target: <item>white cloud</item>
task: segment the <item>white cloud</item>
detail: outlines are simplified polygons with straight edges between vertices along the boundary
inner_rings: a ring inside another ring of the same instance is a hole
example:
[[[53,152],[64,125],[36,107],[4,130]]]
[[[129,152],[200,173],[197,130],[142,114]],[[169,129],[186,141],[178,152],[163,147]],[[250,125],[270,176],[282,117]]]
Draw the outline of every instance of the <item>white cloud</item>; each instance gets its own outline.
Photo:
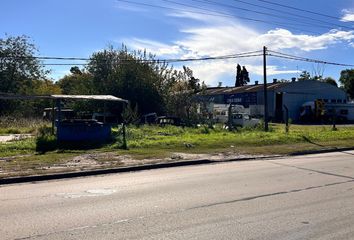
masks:
[[[129,43],[129,47],[131,47],[134,49],[144,50],[144,49],[148,52],[154,53],[158,56],[178,56],[184,53],[184,52],[181,48],[181,46],[175,45],[170,45],[155,41],[146,39],[132,38],[134,39],[127,39],[122,41],[125,42]]]
[[[354,11],[352,10],[345,9],[342,11],[344,14],[341,19],[342,22],[354,22]]]
[[[340,42],[347,41],[354,39],[354,31],[346,31],[332,30],[328,32],[321,35],[315,36],[302,34],[296,35],[287,30],[283,29],[277,29],[275,30],[271,30],[264,34],[258,36],[255,40],[256,42],[260,42],[274,50],[289,49],[296,49],[304,51],[311,51],[316,50],[325,49],[329,46]]]
[[[196,27],[186,27],[180,30],[184,37],[176,40],[170,44],[162,43],[145,39],[139,39],[135,38],[127,41],[131,47],[140,49],[144,48],[154,53],[158,56],[187,58],[193,57],[218,56],[260,50],[265,46],[272,50],[280,51],[286,49],[289,51],[311,51],[325,49],[332,45],[343,42],[353,46],[354,31],[333,30],[319,35],[295,34],[288,30],[279,28],[270,30],[264,33],[245,25],[234,19],[228,19],[212,16],[207,18],[203,15],[184,13],[170,13],[169,15],[175,17],[188,18],[203,24]],[[261,57],[247,58],[224,61],[195,62],[188,64],[193,70],[196,76],[208,84],[214,85],[218,83],[221,77],[228,77],[231,82],[235,74],[235,67],[238,61],[246,66],[250,73],[261,76],[263,74]],[[276,66],[268,66],[268,74],[272,75],[297,73],[297,70],[289,69],[280,69]]]

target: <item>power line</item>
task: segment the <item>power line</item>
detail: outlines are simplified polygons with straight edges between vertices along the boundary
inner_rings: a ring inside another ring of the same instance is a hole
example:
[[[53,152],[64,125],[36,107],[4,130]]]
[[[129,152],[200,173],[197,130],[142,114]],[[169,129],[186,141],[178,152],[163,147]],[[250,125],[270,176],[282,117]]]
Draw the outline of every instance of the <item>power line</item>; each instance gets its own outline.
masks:
[[[274,12],[287,14],[297,17],[301,19],[307,19],[312,21],[321,22],[319,23],[329,24],[338,27],[344,28],[350,30],[354,30],[354,28],[339,24],[337,24],[321,20],[306,16],[297,14],[291,12],[278,9],[271,8],[266,6],[248,2],[247,1],[239,0],[234,0],[232,1],[242,3],[247,5],[261,8],[269,10]],[[337,20],[340,20],[340,18],[337,18]]]
[[[184,6],[186,7],[193,8],[209,12],[221,14],[227,16],[235,17],[248,20],[255,20],[255,19],[244,17],[232,14],[228,14],[223,12],[212,10],[196,6],[188,4],[176,2],[171,0],[162,0],[162,1],[175,4],[176,5]],[[309,24],[303,24],[295,23],[297,24],[292,23],[288,23],[273,21],[272,22],[264,20],[256,19],[257,20],[269,23],[276,24],[280,26],[286,27],[286,25],[303,26],[309,26]],[[253,11],[245,9],[242,10],[248,11],[255,12]],[[195,0],[191,0],[194,1],[200,2],[202,1]],[[296,29],[299,30],[304,31],[306,30]],[[263,13],[258,12],[258,13],[263,14]],[[267,15],[266,13],[265,15]]]
[[[209,4],[215,6],[223,6],[229,8],[235,9],[243,11],[250,12],[262,15],[269,16],[273,17],[287,20],[292,21],[299,23],[299,20],[301,23],[305,23],[301,26],[306,26],[317,27],[322,28],[331,29],[332,27],[328,25],[323,25],[313,24],[301,21],[299,19],[293,18],[289,18],[289,16],[282,15],[269,13],[253,10],[246,8],[239,7],[232,5],[216,2],[208,0],[192,0],[190,1],[196,2]]]
[[[187,62],[198,61],[219,60],[231,59],[242,58],[246,58],[251,57],[262,56],[263,55],[259,53],[257,54],[251,54],[241,55],[237,54],[233,55],[229,55],[214,57],[193,58],[181,59],[166,59],[146,60],[143,59],[139,60],[129,60],[129,62],[153,63],[159,63],[157,62],[166,63],[172,63]],[[85,66],[90,64],[86,63],[88,64],[66,63],[42,63],[39,65],[48,66],[56,65],[63,66],[69,66],[80,65]],[[129,63],[127,61],[124,61],[117,64],[122,65]],[[262,51],[258,51],[256,52],[260,52]]]
[[[215,13],[210,13],[210,10],[203,9],[203,11],[209,11],[209,13],[207,12],[194,11],[185,9],[181,9],[163,6],[136,2],[125,0],[116,0],[119,2],[123,2],[141,6],[145,6],[149,7],[167,9],[175,11],[194,13],[204,15],[221,17],[230,18],[236,18],[246,20],[246,21],[259,22],[274,26],[279,26],[290,29],[296,30],[301,32],[305,32],[315,34],[320,34],[320,33],[312,31],[300,29],[299,28],[289,27],[289,25],[293,25],[288,23],[283,23],[252,18],[244,17],[241,16],[222,13],[214,14]],[[181,5],[181,2],[177,4]],[[194,6],[194,8],[198,8],[196,7]],[[300,24],[296,24],[294,25],[298,25]]]
[[[67,57],[47,56],[12,56],[8,55],[6,56],[1,56],[0,58],[5,58],[18,59],[29,58],[43,60],[82,60],[86,61],[95,60],[94,58],[73,57]],[[231,57],[252,54],[259,53],[262,51],[260,50],[256,51],[251,51],[233,54],[211,57],[212,58],[218,58]],[[183,60],[187,60],[185,59],[155,59],[157,60],[151,59],[119,59],[119,61],[170,61]],[[199,58],[189,58],[192,59],[201,59]]]
[[[47,60],[72,60],[87,61],[91,60],[90,58],[86,58],[72,57],[56,57],[38,56],[12,56],[9,55],[5,56],[0,56],[0,60],[1,58],[12,59],[30,59]]]
[[[287,54],[270,50],[267,51],[271,53],[268,53],[267,55],[280,58],[293,60],[307,62],[318,63],[328,65],[342,66],[349,67],[354,67],[354,64],[349,64],[333,62],[326,61],[322,60],[314,59],[303,57]]]
[[[75,63],[39,63],[39,65],[44,66],[86,66],[89,64]]]
[[[295,10],[312,14],[316,15],[333,19],[340,20],[342,19],[334,16],[333,16],[316,12],[308,10],[295,7],[278,3],[273,2],[265,0],[258,0],[256,1],[267,3],[273,5],[279,6],[281,7],[290,9]]]

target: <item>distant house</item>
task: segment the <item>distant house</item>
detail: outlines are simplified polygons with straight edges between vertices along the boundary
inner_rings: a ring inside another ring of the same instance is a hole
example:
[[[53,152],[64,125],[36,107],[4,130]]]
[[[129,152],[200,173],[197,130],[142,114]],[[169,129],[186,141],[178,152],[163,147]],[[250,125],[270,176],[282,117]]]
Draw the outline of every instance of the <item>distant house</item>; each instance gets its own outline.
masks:
[[[300,116],[300,107],[306,102],[318,100],[320,99],[328,103],[347,103],[347,96],[345,92],[339,88],[330,84],[318,81],[311,80],[303,81],[297,81],[293,80],[288,82],[278,82],[275,78],[272,83],[267,84],[268,102],[268,110],[270,119],[281,121],[283,119],[284,109],[284,104],[289,110],[289,116],[293,121],[297,121]],[[211,87],[198,94],[198,99],[205,102],[217,104],[223,104],[234,103],[247,107],[262,109],[259,113],[263,116],[264,94],[264,85],[257,82],[253,85],[249,85],[238,87]]]

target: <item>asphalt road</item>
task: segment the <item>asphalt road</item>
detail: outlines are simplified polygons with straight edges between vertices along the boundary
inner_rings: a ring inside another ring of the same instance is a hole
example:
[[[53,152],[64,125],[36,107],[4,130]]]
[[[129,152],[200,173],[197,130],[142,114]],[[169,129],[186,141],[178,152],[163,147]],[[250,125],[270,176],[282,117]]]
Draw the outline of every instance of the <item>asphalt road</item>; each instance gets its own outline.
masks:
[[[0,239],[180,239],[354,239],[354,152],[342,152],[280,159],[238,162],[181,167],[119,174],[44,182],[0,186]]]

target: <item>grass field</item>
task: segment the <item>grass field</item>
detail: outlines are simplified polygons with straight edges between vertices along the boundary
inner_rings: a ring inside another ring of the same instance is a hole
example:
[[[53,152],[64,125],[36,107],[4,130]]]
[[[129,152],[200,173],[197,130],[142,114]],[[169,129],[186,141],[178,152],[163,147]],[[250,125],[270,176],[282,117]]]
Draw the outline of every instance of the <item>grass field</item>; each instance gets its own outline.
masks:
[[[0,143],[0,171],[20,171],[38,166],[49,167],[67,161],[76,156],[89,153],[103,153],[108,152],[117,155],[128,155],[135,159],[160,158],[170,157],[172,153],[180,152],[192,154],[195,153],[210,153],[251,154],[255,155],[262,154],[268,155],[277,154],[286,154],[306,151],[340,147],[350,147],[354,146],[354,126],[338,126],[337,130],[332,130],[332,126],[313,126],[291,125],[289,133],[285,132],[284,124],[270,124],[270,132],[263,132],[261,128],[251,129],[241,129],[230,132],[220,126],[210,129],[203,126],[198,128],[193,128],[169,126],[164,127],[144,125],[139,127],[131,126],[127,126],[127,138],[129,150],[122,150],[120,147],[122,142],[118,127],[113,128],[113,135],[117,136],[115,141],[104,145],[99,148],[85,149],[59,149],[42,154],[36,153],[36,139],[34,138],[4,143]],[[22,126],[18,126],[14,129],[22,133],[36,133],[36,126],[43,126],[38,122],[34,125],[28,126],[25,124]],[[6,133],[10,127],[0,128],[0,133]]]
[[[280,124],[271,124],[271,128],[269,132],[265,132],[260,129],[242,129],[231,132],[220,127],[210,129],[202,127],[198,128],[182,128],[170,126],[164,128],[149,126],[143,126],[139,128],[132,128],[128,129],[128,145],[132,153],[138,154],[144,157],[152,157],[155,155],[163,154],[167,155],[171,152],[207,153],[229,151],[238,153],[273,154],[286,154],[306,150],[333,147],[349,147],[354,146],[354,126],[339,126],[335,132],[331,126],[314,126],[292,125],[288,134],[285,131],[284,125]]]

